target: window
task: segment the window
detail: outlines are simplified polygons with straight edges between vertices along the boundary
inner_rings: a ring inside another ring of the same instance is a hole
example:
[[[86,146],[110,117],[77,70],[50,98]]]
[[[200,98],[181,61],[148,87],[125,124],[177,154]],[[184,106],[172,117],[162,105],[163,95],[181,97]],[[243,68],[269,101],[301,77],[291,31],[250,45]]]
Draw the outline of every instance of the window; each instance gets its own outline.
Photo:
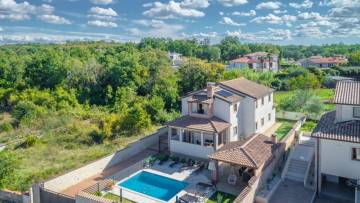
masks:
[[[353,117],[356,118],[360,118],[360,107],[353,107]]]
[[[201,145],[201,134],[198,132],[193,132],[185,130],[183,134],[183,142],[199,145]]]
[[[179,136],[180,138],[179,133],[180,135],[180,130],[179,130],[175,128],[171,128],[171,138],[172,140],[176,140],[179,141]]]
[[[258,101],[256,99],[255,104],[256,108],[258,108]]]
[[[273,95],[269,94],[268,99],[269,102],[271,102],[272,96]]]
[[[271,113],[268,113],[268,121],[272,120],[271,119]]]
[[[207,104],[197,103],[192,103],[192,113],[201,114],[207,114]]]
[[[264,96],[261,100],[261,104],[264,105]]]
[[[233,135],[236,136],[237,136],[238,132],[237,126],[236,126],[234,127],[233,128]]]
[[[261,126],[264,126],[264,118],[261,118]]]
[[[352,160],[356,160],[360,161],[360,148],[352,148]]]
[[[213,134],[203,133],[204,145],[204,146],[208,146],[213,147],[214,145],[214,136]]]
[[[258,122],[255,122],[255,128],[257,131],[258,127]]]
[[[218,146],[222,145],[226,143],[226,136],[225,132],[222,132],[218,134]]]
[[[237,112],[237,104],[234,104],[233,107],[233,111],[236,112]]]

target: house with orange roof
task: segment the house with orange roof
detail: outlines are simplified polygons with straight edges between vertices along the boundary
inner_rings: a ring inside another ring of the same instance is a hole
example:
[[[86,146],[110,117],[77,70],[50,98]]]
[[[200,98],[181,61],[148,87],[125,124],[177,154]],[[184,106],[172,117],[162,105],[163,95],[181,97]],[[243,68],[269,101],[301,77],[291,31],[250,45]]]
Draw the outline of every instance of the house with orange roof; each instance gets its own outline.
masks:
[[[227,67],[228,70],[236,69],[240,69],[247,68],[259,71],[277,71],[278,69],[278,55],[265,52],[254,52],[256,53],[251,53],[230,61],[230,63]]]

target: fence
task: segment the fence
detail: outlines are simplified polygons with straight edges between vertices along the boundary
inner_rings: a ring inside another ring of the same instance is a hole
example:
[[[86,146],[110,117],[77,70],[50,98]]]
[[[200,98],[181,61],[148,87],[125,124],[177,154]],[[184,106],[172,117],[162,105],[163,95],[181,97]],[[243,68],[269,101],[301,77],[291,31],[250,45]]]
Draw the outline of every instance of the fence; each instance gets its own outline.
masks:
[[[53,203],[75,203],[75,199],[73,197],[67,196],[63,194],[58,193],[44,188],[45,187],[40,187],[40,202],[43,203],[43,202],[46,203],[50,202]]]
[[[115,180],[107,179],[106,180],[102,180],[78,193],[75,198],[76,199],[76,203],[114,203],[118,201],[116,201],[107,199],[96,195],[97,192],[100,192],[104,190],[109,190],[113,187],[114,181]]]

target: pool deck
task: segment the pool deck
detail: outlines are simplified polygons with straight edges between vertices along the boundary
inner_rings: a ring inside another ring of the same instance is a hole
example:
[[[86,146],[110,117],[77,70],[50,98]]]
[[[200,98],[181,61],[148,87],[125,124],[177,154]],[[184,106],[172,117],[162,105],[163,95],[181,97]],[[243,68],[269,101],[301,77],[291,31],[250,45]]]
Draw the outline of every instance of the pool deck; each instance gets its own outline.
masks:
[[[77,193],[97,183],[98,181],[103,180],[120,171],[127,168],[136,163],[146,158],[151,155],[156,154],[156,152],[152,150],[147,149],[135,155],[130,158],[119,163],[111,167],[106,169],[100,173],[97,174],[89,178],[84,180],[77,184],[71,186],[62,191],[61,193],[72,197],[75,197]]]
[[[199,182],[210,183],[210,179],[208,178],[209,174],[207,174],[205,169],[199,173],[194,173],[197,167],[192,167],[185,169],[181,169],[181,164],[178,164],[172,168],[170,166],[169,168],[170,160],[162,165],[155,164],[153,167],[143,170],[145,171],[166,177],[180,181],[188,183],[188,186],[183,190],[182,190],[168,202],[176,202],[176,196],[180,197],[187,194],[191,194],[199,197],[197,185]],[[123,190],[122,193],[124,198],[130,199],[137,202],[158,203],[158,200],[136,192]],[[118,195],[120,194],[120,188],[116,188],[111,192]],[[205,195],[206,198],[210,197],[215,191],[213,191]],[[125,179],[120,182],[127,180]],[[134,173],[134,175],[138,173]]]

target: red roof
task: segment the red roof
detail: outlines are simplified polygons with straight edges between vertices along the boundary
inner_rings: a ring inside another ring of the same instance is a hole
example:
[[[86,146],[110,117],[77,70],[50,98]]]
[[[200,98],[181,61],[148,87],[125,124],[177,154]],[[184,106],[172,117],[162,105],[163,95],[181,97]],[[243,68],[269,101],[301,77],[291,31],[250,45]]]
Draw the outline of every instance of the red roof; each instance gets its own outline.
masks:
[[[340,63],[338,64],[342,63],[346,63],[347,61],[347,59],[346,58],[334,57],[311,57],[310,60],[311,61],[314,63]]]
[[[240,57],[242,58],[238,58],[231,61],[231,62],[236,63],[248,63],[249,59],[246,57]]]

